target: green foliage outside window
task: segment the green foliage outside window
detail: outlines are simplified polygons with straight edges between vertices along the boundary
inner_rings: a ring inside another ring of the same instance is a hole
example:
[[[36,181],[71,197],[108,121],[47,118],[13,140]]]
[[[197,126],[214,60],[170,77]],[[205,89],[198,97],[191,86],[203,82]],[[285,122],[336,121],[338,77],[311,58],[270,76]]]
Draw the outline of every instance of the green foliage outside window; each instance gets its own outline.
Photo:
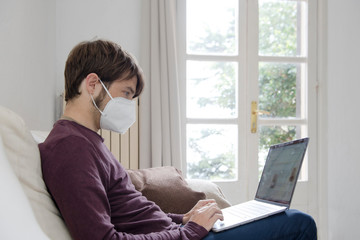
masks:
[[[193,163],[188,163],[188,167],[187,174],[192,178],[197,179],[216,180],[233,179],[235,176],[235,163],[234,161],[235,157],[233,151],[224,152],[216,156],[210,156],[207,152],[203,150],[199,144],[199,142],[208,137],[211,137],[211,135],[216,135],[223,134],[218,130],[209,128],[201,131],[201,138],[193,138],[189,140],[189,146],[193,151],[198,153],[201,157],[201,161],[195,164]]]

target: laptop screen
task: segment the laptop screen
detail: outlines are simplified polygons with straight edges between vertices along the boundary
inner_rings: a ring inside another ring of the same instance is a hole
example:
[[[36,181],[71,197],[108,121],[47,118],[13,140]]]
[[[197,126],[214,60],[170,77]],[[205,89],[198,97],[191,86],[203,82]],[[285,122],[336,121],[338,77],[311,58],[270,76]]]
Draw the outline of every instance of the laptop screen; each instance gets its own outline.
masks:
[[[298,177],[307,146],[309,139],[305,138],[277,145],[271,146],[268,154],[262,175],[259,184],[255,199],[273,202],[289,207]]]

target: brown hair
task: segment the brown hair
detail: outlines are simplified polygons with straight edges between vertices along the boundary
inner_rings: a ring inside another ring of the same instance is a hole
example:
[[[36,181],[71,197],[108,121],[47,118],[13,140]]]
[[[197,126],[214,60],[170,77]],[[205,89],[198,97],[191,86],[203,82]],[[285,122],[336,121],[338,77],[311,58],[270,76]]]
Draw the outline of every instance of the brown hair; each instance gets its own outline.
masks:
[[[96,73],[103,82],[109,87],[113,81],[121,78],[124,80],[128,80],[135,76],[137,77],[137,84],[134,98],[140,95],[144,87],[143,72],[133,56],[124,50],[117,44],[106,40],[96,40],[94,41],[84,41],[75,46],[70,53],[66,62],[64,74],[65,78],[65,101],[67,101],[79,95],[80,95],[79,88],[82,81],[91,73]]]

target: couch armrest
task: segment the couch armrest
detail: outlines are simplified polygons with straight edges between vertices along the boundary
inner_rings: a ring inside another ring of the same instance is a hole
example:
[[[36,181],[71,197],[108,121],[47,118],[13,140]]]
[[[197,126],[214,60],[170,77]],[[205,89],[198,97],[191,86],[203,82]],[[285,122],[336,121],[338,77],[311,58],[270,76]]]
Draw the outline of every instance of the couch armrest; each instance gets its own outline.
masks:
[[[222,209],[231,206],[230,202],[226,199],[219,186],[212,182],[207,180],[190,179],[186,179],[187,183],[188,183],[189,187],[195,191],[204,192],[206,196],[206,199],[213,199],[217,202],[218,206]]]

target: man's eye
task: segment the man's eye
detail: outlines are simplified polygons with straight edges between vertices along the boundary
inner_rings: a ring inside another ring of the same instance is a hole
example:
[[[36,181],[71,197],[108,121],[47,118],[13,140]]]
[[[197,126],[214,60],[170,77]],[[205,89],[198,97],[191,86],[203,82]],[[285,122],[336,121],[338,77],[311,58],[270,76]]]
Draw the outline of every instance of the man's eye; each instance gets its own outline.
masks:
[[[132,97],[132,93],[128,91],[125,91],[124,93],[124,97],[128,99],[131,99]]]

